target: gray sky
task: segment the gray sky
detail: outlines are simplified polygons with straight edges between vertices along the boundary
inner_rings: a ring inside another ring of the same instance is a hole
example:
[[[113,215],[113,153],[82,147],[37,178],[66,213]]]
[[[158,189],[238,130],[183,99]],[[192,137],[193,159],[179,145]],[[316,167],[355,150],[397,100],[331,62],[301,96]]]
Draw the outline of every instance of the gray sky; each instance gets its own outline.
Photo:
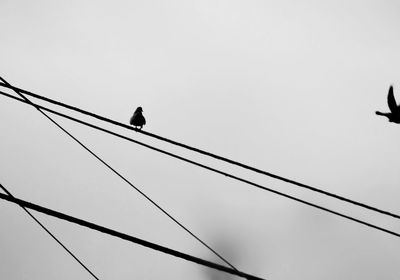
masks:
[[[0,75],[12,84],[126,123],[137,106],[142,106],[148,122],[144,129],[386,210],[400,214],[400,126],[392,124],[374,114],[375,110],[387,111],[386,96],[389,85],[393,83],[395,94],[400,102],[400,1],[294,1],[182,1],[54,1],[0,0],[0,24],[2,31],[0,47]],[[400,279],[400,239],[189,165],[60,118],[54,118],[204,240],[213,246],[240,269],[271,280],[301,279]],[[16,196],[129,234],[210,260],[217,261],[213,255],[169,220],[33,109],[1,96],[0,181]],[[193,264],[48,217],[37,214],[39,218],[102,279],[230,279]],[[93,279],[17,207],[0,201],[0,275],[2,279]],[[259,176],[129,132],[123,133],[133,137],[236,174],[270,187],[399,232],[400,225],[398,221],[332,200],[265,177]]]

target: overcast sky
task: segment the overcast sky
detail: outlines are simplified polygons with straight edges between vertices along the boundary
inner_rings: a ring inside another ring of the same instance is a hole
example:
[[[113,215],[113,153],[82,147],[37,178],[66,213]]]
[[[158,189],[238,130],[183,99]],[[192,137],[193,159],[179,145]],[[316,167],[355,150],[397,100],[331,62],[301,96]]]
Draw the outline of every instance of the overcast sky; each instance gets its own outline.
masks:
[[[56,1],[0,0],[0,75],[14,85],[126,123],[137,106],[142,106],[148,123],[144,129],[361,202],[400,214],[400,126],[374,114],[375,110],[387,111],[387,89],[393,83],[395,96],[400,100],[400,0],[265,1],[174,0],[170,1]],[[400,239],[390,235],[209,172],[56,116],[58,122],[207,243],[241,270],[271,280],[400,279]],[[212,261],[219,261],[212,254],[32,108],[4,97],[0,97],[0,182],[17,197]],[[234,279],[191,263],[37,213],[38,218],[52,231],[101,279]],[[93,279],[19,208],[11,203],[0,201],[0,278],[9,280],[34,279]],[[400,233],[400,222],[296,187],[203,157],[129,131],[113,129],[128,136],[233,173],[258,183],[395,231]]]

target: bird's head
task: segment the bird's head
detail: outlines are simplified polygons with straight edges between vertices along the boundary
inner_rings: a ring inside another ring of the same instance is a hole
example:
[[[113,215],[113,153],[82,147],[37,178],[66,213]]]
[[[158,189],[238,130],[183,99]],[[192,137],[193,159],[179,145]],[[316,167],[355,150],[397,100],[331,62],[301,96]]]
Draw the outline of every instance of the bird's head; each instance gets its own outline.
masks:
[[[138,107],[135,112],[143,112],[143,111],[142,107]]]

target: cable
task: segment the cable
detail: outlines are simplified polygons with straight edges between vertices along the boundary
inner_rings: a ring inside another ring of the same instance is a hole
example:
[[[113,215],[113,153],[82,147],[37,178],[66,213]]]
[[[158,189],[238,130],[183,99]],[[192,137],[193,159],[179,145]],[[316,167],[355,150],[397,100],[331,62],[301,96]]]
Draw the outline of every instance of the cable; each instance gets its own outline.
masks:
[[[395,236],[400,237],[400,234],[377,226],[352,217],[318,205],[298,198],[278,191],[274,190],[253,182],[236,176],[202,164],[193,161],[182,157],[157,148],[140,142],[119,134],[97,126],[61,113],[52,110],[42,106],[36,105],[40,108],[49,112],[68,119],[90,127],[107,133],[112,135],[135,143],[156,151],[170,156],[192,164],[236,180],[273,193],[284,197],[301,203],[327,212],[341,217],[364,225],[387,233]],[[26,102],[20,99],[13,96],[0,91],[0,94],[5,95],[21,102],[26,103]]]
[[[83,148],[87,151],[109,169],[138,192],[168,217],[179,226],[183,229],[204,246],[224,262],[230,266],[231,268],[236,269],[232,264],[210,246],[202,240],[191,231],[178,221],[171,215],[153,200],[138,188],[135,186],[127,179],[113,168],[81,142],[55,121],[45,113],[42,111],[42,107],[38,105],[33,103],[17,90],[13,90],[25,100],[23,100],[16,98],[17,100],[22,101],[33,106],[48,119],[77,143]],[[9,85],[10,84],[1,77],[0,78],[4,83]]]
[[[337,199],[341,200],[378,213],[400,219],[400,215],[365,204],[321,189],[290,179],[241,163],[237,161],[208,152],[158,135],[141,130],[136,129],[130,126],[96,114],[46,97],[18,88],[0,83],[1,86],[11,89],[18,90],[28,95],[65,108],[81,113],[111,124],[131,130],[135,130],[135,131],[145,135],[183,148],[208,156],[252,171],[278,180],[291,184]]]
[[[32,214],[23,206],[20,205],[23,210],[43,229],[70,255],[88,272],[91,276],[98,280],[100,279],[73,254],[61,241],[57,238]],[[0,187],[10,198],[16,198],[1,184],[0,183]]]
[[[78,218],[70,216],[60,212],[55,211],[51,209],[46,208],[39,205],[0,193],[0,198],[30,209],[40,212],[47,215],[51,216],[98,231],[103,233],[129,241],[143,246],[158,251],[205,266],[231,274],[249,279],[257,279],[261,280],[263,279],[237,270],[232,268],[227,267],[202,259],[169,248],[141,239],[104,227]]]

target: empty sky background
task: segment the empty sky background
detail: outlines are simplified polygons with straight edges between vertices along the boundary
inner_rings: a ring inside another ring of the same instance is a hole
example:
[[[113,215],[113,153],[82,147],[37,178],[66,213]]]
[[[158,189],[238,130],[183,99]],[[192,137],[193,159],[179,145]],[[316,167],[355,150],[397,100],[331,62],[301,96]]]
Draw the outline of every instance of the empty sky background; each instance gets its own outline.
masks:
[[[189,1],[52,1],[0,0],[0,75],[12,84],[126,123],[137,106],[142,106],[148,123],[143,129],[381,208],[400,214],[400,127],[374,114],[375,110],[387,111],[386,97],[389,85],[393,83],[395,95],[400,102],[400,1],[294,1],[217,1],[213,0]],[[54,118],[67,129],[240,269],[271,280],[400,279],[400,239],[298,203],[209,172],[61,118]],[[213,255],[169,220],[120,179],[113,174],[32,108],[0,96],[0,181],[16,196],[166,246],[217,262]],[[39,214],[39,218],[101,279],[234,279],[190,263]],[[15,205],[0,200],[0,278],[10,280],[33,279],[93,279],[87,273]],[[236,174],[259,183],[390,229],[400,233],[399,221],[317,195],[290,185],[229,166],[142,136],[138,133],[114,129],[134,138]]]

